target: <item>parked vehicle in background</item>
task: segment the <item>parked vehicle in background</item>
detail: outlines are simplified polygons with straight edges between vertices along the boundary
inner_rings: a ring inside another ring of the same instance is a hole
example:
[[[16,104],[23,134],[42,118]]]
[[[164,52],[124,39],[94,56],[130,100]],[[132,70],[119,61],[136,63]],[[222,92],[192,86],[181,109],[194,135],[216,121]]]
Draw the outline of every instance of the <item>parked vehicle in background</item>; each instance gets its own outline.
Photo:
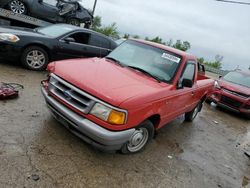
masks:
[[[247,71],[233,71],[220,78],[219,80],[215,81],[214,89],[211,96],[208,99],[209,102],[213,102],[224,108],[237,112],[242,113],[246,115],[250,118],[250,71],[246,72]]]
[[[118,44],[116,45],[119,45],[128,39],[122,38],[114,41]]]
[[[22,64],[27,68],[33,70],[44,70],[47,66],[50,61],[66,59],[72,58],[87,57],[103,57],[109,54],[117,45],[114,41],[102,34],[86,29],[70,25],[62,24],[55,24],[50,26],[33,29],[29,29],[13,27],[0,27],[0,57],[7,58],[13,60],[19,60],[20,58]]]
[[[50,73],[48,79],[42,82],[42,92],[49,108],[55,117],[73,133],[81,138],[85,141],[101,149],[108,150],[121,150],[122,153],[134,153],[142,150],[153,137],[155,132],[166,124],[180,115],[185,114],[186,121],[192,121],[201,109],[207,95],[211,91],[215,81],[203,75],[198,74],[198,68],[197,61],[195,57],[182,51],[158,44],[141,40],[127,40],[120,45],[105,58],[99,58],[66,60],[49,64],[47,69]]]
[[[48,21],[54,23],[66,23],[78,26],[82,23],[84,23],[89,27],[92,21],[93,17],[93,15],[86,9],[76,0],[73,1],[69,0],[60,0],[56,1],[50,0],[45,1],[43,0],[0,0],[0,6],[1,8],[5,8],[12,11],[12,12],[20,14],[25,14],[31,16]]]

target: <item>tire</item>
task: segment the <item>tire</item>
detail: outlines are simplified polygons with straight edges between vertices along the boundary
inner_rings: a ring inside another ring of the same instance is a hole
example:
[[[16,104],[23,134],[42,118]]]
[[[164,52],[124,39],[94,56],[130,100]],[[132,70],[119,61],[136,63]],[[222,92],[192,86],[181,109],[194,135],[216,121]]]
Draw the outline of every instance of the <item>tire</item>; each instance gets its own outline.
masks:
[[[197,105],[192,111],[185,113],[185,121],[189,121],[189,122],[193,121],[202,108],[202,102],[199,102]]]
[[[212,102],[212,100],[208,98],[209,99],[207,99],[204,101],[208,104],[211,104]]]
[[[15,13],[22,14],[26,15],[28,12],[28,11],[27,7],[25,3],[22,2],[24,1],[18,0],[13,0],[9,2],[8,7],[9,10]]]
[[[43,48],[36,46],[29,46],[31,47],[27,47],[23,52],[21,58],[22,65],[26,68],[32,70],[38,71],[45,70],[49,62],[49,58],[48,54]]]
[[[80,26],[80,20],[76,18],[70,18],[67,20],[67,24],[73,25],[76,26]]]
[[[137,127],[136,130],[129,141],[123,145],[122,150],[121,148],[121,153],[126,154],[132,153],[136,153],[142,151],[149,142],[153,139],[154,135],[154,126],[151,121],[147,120],[146,120]]]

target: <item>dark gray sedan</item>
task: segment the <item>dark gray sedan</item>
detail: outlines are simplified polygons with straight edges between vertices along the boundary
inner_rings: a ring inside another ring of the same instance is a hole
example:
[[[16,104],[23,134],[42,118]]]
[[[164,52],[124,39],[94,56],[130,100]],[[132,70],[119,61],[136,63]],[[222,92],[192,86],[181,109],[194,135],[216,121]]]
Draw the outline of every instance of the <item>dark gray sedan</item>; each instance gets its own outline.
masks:
[[[0,0],[0,7],[8,9],[15,13],[28,15],[54,23],[66,23],[74,25],[80,26],[81,23],[85,23],[86,27],[88,27],[91,23],[93,18],[92,14],[79,3],[78,0],[57,0],[59,1],[53,0]]]
[[[29,29],[13,27],[0,27],[0,58],[7,58],[13,60],[21,60],[21,63],[27,68],[33,70],[41,70],[45,69],[50,61],[66,59],[72,58],[89,57],[103,57],[109,54],[117,45],[113,40],[99,33],[86,29],[78,27],[72,25],[62,24],[55,24],[50,26],[33,29]]]

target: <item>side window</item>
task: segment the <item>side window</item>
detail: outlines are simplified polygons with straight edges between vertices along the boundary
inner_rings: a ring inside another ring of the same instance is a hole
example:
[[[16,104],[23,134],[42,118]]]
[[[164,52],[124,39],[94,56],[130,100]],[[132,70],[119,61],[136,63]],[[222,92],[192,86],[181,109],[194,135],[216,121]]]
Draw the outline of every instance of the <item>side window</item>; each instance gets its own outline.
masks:
[[[185,69],[182,75],[182,80],[185,79],[194,80],[195,70],[195,64],[191,62],[187,62]]]
[[[49,5],[54,6],[56,6],[57,2],[56,0],[43,0],[42,2]]]
[[[89,44],[90,35],[89,33],[80,32],[76,33],[75,33],[67,37],[73,38],[75,41],[75,43],[84,44]]]
[[[103,48],[110,49],[110,41],[107,39],[103,37],[99,36],[95,34],[92,34],[90,41],[90,45]]]

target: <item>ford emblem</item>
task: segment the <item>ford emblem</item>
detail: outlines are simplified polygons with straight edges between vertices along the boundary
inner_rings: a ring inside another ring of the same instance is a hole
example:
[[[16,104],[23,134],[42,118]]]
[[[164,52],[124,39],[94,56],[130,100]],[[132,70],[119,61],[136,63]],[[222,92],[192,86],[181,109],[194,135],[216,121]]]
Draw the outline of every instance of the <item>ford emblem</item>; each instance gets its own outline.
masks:
[[[70,92],[72,90],[67,90],[65,91],[64,92],[64,96],[65,96],[67,100],[71,100],[72,98]]]

